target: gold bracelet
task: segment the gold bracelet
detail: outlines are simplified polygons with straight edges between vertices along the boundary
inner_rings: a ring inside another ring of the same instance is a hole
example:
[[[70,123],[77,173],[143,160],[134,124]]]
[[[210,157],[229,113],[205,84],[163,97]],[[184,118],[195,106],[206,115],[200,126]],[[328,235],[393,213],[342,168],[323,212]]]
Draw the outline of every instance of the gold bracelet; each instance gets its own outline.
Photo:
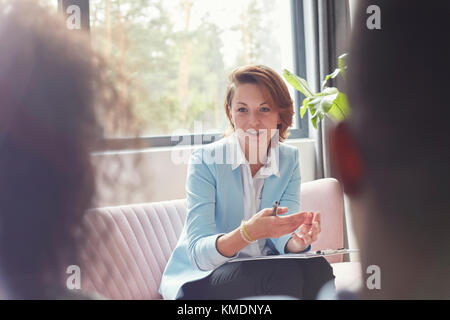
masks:
[[[246,221],[244,220],[242,220],[241,227],[241,231],[242,231],[241,235],[243,235],[244,241],[245,239],[247,243],[253,243],[257,241],[255,240],[253,240],[248,233],[245,228],[245,225]]]

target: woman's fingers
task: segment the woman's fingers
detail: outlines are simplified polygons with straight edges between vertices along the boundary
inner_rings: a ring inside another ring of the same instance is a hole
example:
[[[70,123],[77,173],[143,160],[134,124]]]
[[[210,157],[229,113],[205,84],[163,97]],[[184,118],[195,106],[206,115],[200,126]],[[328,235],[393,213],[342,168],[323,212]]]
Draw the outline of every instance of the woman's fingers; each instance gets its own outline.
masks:
[[[311,236],[308,235],[309,229],[306,225],[302,225],[298,231],[299,232],[293,233],[295,234],[301,239],[304,241],[304,245],[309,245],[311,242]]]
[[[281,215],[286,213],[288,212],[288,208],[286,207],[278,207],[277,214],[277,215]]]
[[[315,234],[319,234],[321,230],[320,227],[319,223],[317,222],[316,222],[311,226],[311,230],[309,231],[310,235]]]
[[[279,228],[281,235],[293,232],[303,225],[310,227],[313,216],[313,212],[300,212],[302,213],[297,213],[286,216],[276,217],[276,224],[277,222],[276,228]]]
[[[318,213],[315,214],[313,221],[314,222],[312,223],[317,222],[320,224],[321,219],[321,215],[319,211]]]
[[[312,228],[310,232],[309,233],[309,234],[311,238],[311,242],[313,242],[317,241],[319,233],[317,229],[313,228]]]
[[[260,216],[272,216],[273,214],[273,208],[266,208],[262,210],[257,214],[260,214]],[[276,214],[277,215],[281,215],[288,212],[288,208],[286,207],[278,207]]]
[[[291,233],[298,229],[298,227],[302,224],[305,219],[304,214],[294,214],[287,216],[275,217],[271,217],[273,223],[270,224],[270,228],[274,234],[274,237],[279,237],[285,234]]]
[[[305,243],[306,244],[310,244],[312,239],[312,237],[310,233],[311,229],[311,226],[307,225],[303,224],[305,225],[302,225],[297,233],[299,236],[300,237],[304,239]]]
[[[311,223],[307,221],[312,221],[312,214],[307,212],[300,212],[298,213],[291,214],[287,216],[280,216],[279,219],[279,223],[283,225],[284,224],[292,224],[292,225],[296,224],[297,229],[301,224],[309,224]]]
[[[314,226],[317,231],[317,233],[320,233],[321,231],[321,227],[320,222],[315,222],[313,226]]]
[[[298,228],[297,237],[305,241],[305,243],[309,244],[317,240],[318,235],[321,231],[320,220],[321,220],[320,213],[314,214],[314,212],[301,212],[295,213],[285,216],[284,213],[288,212],[288,207],[279,207],[277,211],[277,216],[272,216],[272,208],[267,208],[260,211],[260,216],[263,217],[268,218],[264,224],[266,224],[267,232],[272,235],[269,237],[278,237],[286,234],[295,232]]]
[[[307,217],[304,223],[304,224],[308,225],[312,225],[314,216],[314,213],[313,212],[309,212],[307,215]]]
[[[318,222],[314,222],[314,223],[311,228],[308,234],[311,238],[311,242],[315,242],[317,239],[320,232],[320,226]]]
[[[313,220],[313,225],[317,224],[318,228],[318,229],[319,234],[321,230],[321,215],[319,211],[315,216]]]

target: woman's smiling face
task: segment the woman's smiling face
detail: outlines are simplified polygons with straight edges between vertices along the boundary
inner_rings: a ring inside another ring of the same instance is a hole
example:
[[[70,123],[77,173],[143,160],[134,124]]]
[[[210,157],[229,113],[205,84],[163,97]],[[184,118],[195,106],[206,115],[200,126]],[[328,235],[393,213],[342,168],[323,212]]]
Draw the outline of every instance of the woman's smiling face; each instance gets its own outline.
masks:
[[[270,140],[277,132],[277,126],[281,121],[276,106],[271,105],[269,100],[260,86],[256,84],[248,83],[240,84],[236,87],[232,101],[231,108],[231,117],[241,145],[246,150],[256,150],[256,145],[261,150],[267,150]]]

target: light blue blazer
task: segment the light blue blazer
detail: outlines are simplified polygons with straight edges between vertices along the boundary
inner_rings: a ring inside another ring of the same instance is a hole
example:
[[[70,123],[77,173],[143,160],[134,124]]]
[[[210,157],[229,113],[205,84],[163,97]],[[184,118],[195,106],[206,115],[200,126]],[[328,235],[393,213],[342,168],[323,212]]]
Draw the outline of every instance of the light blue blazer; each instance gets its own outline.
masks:
[[[218,236],[231,231],[239,227],[244,216],[243,191],[241,170],[232,170],[231,164],[224,161],[213,161],[212,156],[218,159],[218,154],[222,153],[225,160],[227,137],[216,142],[195,150],[191,155],[186,184],[187,202],[187,215],[185,224],[177,244],[170,258],[163,274],[159,291],[164,299],[175,299],[182,296],[182,288],[183,284],[203,278],[209,275],[215,268],[231,259],[220,254],[216,248],[216,240]],[[265,179],[262,193],[261,208],[271,208],[275,200],[279,201],[279,205],[289,209],[287,215],[300,211],[300,172],[297,148],[279,142],[277,149],[279,162],[278,167],[280,176],[272,175]],[[275,254],[284,254],[284,248],[291,235],[287,234],[278,238],[268,239],[267,243],[273,250]]]

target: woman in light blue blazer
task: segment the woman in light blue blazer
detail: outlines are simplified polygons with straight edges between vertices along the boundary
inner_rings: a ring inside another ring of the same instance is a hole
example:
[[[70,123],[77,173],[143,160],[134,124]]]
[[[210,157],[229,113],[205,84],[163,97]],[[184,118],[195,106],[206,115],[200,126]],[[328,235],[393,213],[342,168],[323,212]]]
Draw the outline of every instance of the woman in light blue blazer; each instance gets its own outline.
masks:
[[[168,262],[161,281],[160,292],[165,299],[232,299],[251,296],[268,295],[285,295],[303,299],[313,299],[322,285],[334,278],[331,267],[324,258],[252,260],[233,262],[233,258],[305,252],[310,249],[310,244],[316,240],[320,230],[320,213],[300,212],[300,172],[297,148],[281,143],[288,136],[288,128],[292,125],[293,105],[286,85],[278,74],[266,66],[248,66],[235,69],[231,74],[225,100],[225,111],[232,127],[224,138],[194,151],[191,155],[186,186],[187,198],[187,219],[177,245]],[[274,216],[272,207],[275,200],[279,205]]]

